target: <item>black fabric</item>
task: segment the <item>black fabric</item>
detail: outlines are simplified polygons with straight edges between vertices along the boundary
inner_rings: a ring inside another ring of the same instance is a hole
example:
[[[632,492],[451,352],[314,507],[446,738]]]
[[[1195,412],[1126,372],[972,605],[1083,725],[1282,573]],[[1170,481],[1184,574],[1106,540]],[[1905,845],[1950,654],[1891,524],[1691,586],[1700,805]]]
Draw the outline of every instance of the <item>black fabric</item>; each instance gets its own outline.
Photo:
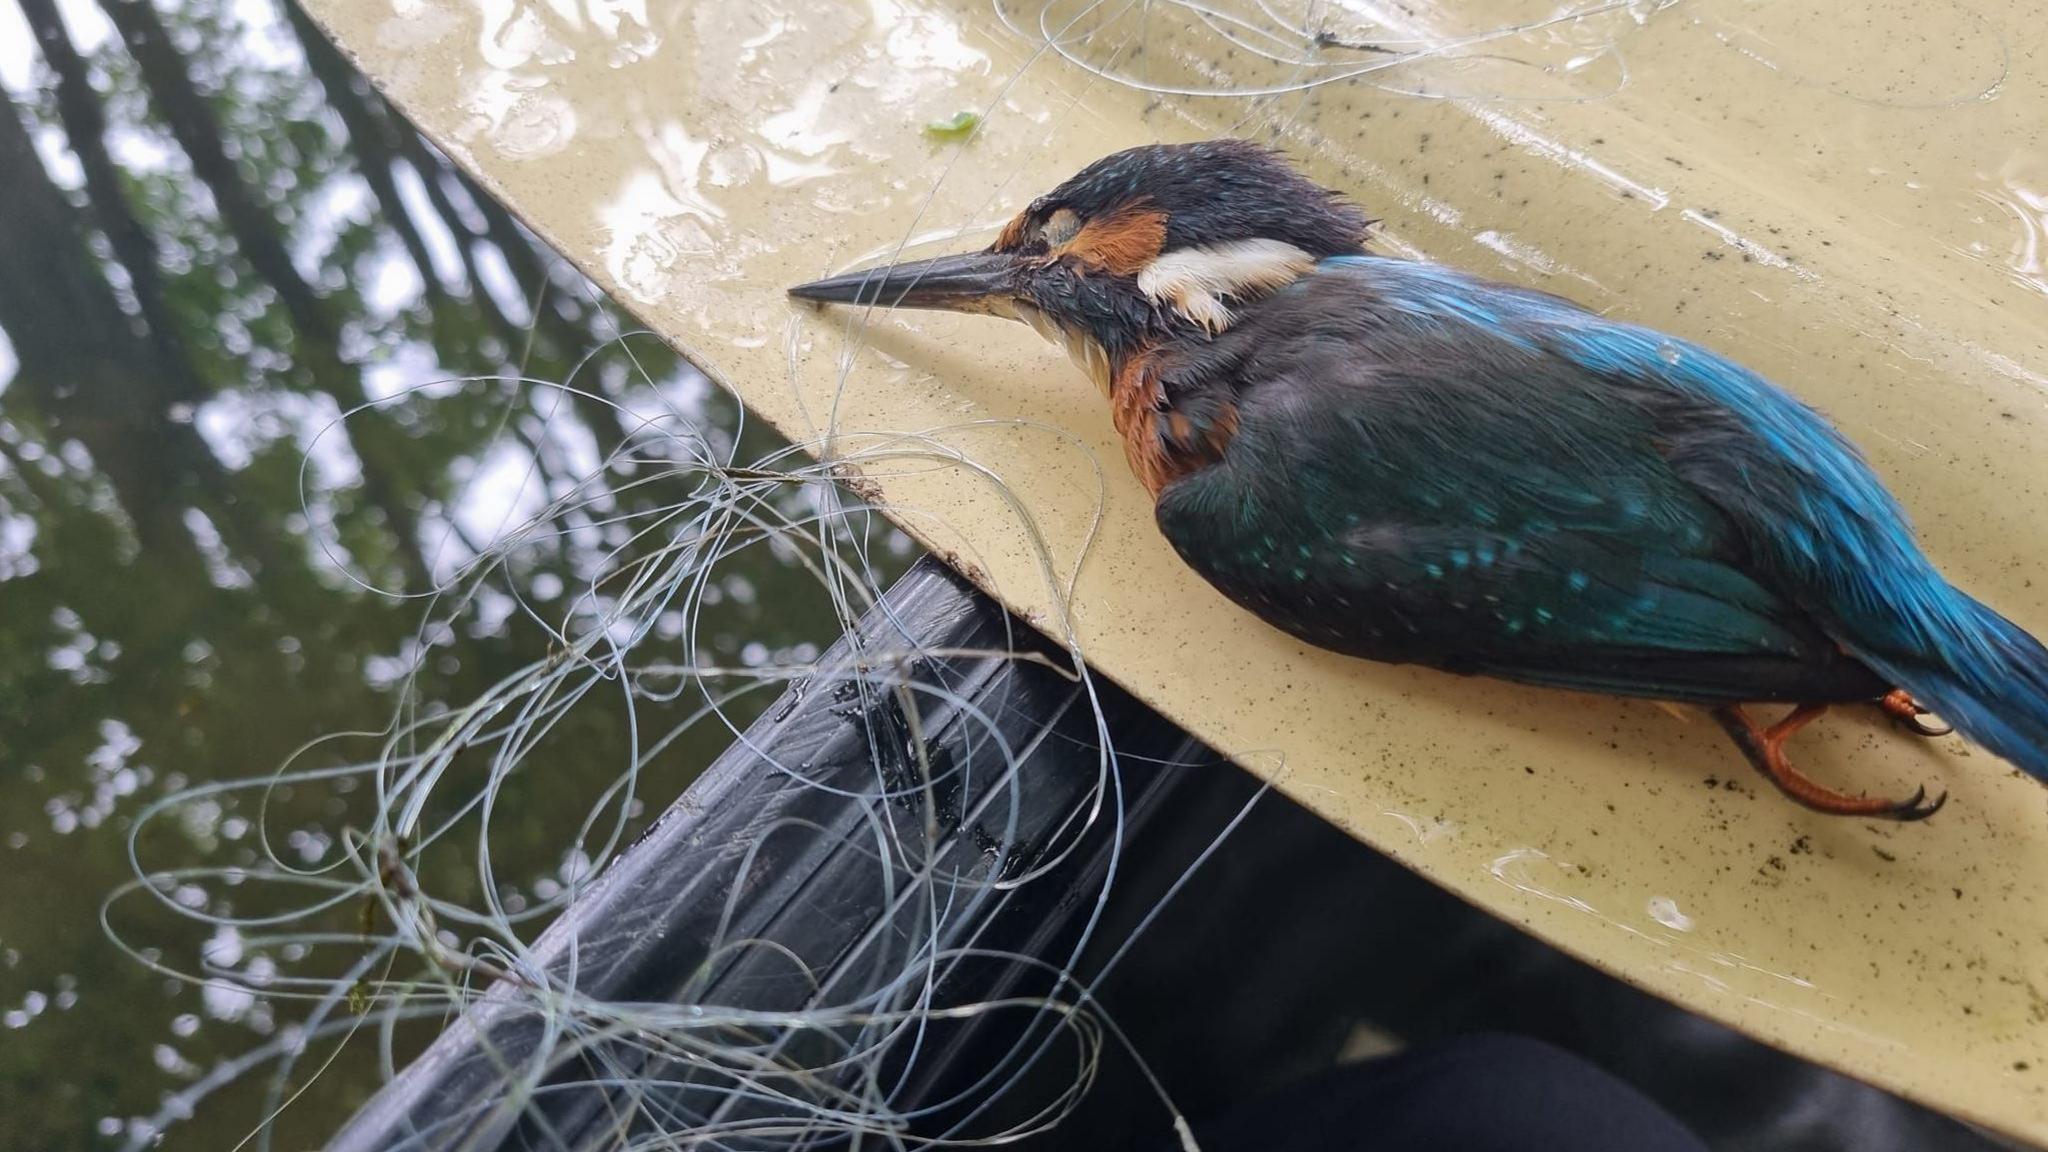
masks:
[[[1479,1034],[1338,1068],[1290,1086],[1219,1119],[1193,1125],[1202,1152],[1706,1152],[1707,1145],[1637,1091],[1578,1057],[1539,1041],[1508,1035]]]

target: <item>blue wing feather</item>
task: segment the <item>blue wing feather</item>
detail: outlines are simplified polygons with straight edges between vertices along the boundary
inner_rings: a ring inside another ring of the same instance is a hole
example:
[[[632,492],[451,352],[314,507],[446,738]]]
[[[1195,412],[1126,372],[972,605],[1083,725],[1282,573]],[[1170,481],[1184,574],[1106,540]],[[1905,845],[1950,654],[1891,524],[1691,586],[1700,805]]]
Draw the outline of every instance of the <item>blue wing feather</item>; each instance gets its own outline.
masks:
[[[1329,260],[1168,372],[1168,388],[1221,374],[1234,382],[1238,435],[1223,463],[1166,490],[1159,506],[1162,527],[1188,560],[1241,602],[1313,641],[1373,656],[1602,691],[1696,699],[1837,699],[1904,685],[1989,747],[2037,773],[2048,773],[2048,652],[2024,632],[1951,587],[1919,549],[1903,511],[1840,433],[1815,412],[1754,373],[1691,342],[1596,316],[1556,296],[1481,281],[1438,265],[1350,255]]]

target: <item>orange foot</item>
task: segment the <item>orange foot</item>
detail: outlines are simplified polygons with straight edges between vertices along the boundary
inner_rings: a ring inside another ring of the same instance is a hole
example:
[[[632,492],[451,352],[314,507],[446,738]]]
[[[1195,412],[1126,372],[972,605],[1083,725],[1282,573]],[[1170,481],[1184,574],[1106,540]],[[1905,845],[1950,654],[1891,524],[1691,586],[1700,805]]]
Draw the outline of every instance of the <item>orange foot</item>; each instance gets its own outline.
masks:
[[[1780,722],[1767,728],[1761,727],[1736,704],[1715,708],[1713,714],[1752,764],[1787,796],[1809,809],[1828,814],[1907,821],[1920,821],[1934,814],[1946,803],[1946,792],[1928,802],[1924,786],[1904,800],[1852,796],[1832,790],[1799,773],[1788,761],[1784,749],[1789,738],[1824,713],[1828,705],[1802,704]],[[1925,712],[1902,693],[1895,693],[1882,701],[1886,711],[1911,722]],[[1903,716],[1894,709],[1894,695],[1904,700],[1900,706],[1916,710]]]
[[[1951,735],[1954,730],[1951,726],[1930,724],[1920,718],[1932,714],[1904,689],[1894,688],[1878,701],[1880,708],[1907,729],[1917,735],[1930,738]]]

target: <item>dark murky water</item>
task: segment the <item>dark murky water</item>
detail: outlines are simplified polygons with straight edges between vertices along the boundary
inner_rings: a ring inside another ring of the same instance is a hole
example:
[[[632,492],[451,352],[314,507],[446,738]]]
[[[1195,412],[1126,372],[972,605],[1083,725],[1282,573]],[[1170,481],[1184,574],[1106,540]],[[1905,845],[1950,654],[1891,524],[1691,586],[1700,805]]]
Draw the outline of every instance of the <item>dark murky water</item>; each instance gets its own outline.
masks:
[[[0,466],[0,1102],[0,1148],[112,1148],[175,1093],[293,1024],[297,1005],[259,995],[291,955],[237,932],[138,904],[114,916],[133,945],[203,958],[233,977],[198,986],[154,973],[108,941],[100,904],[131,872],[128,831],[144,806],[184,786],[267,773],[315,735],[386,728],[397,706],[456,706],[547,649],[544,629],[517,626],[516,612],[545,617],[617,541],[570,515],[506,571],[525,599],[478,594],[422,649],[423,591],[590,473],[627,435],[618,406],[678,406],[745,460],[777,445],[651,337],[614,341],[631,323],[393,115],[294,10],[270,0],[195,0],[160,6],[119,0],[0,0]],[[490,836],[500,900],[548,897],[579,864],[560,849],[628,753],[620,708],[600,692],[584,700],[500,796]],[[346,794],[284,791],[260,812],[253,794],[193,804],[149,829],[136,847],[149,868],[255,866],[265,849],[311,868],[333,860],[355,810]],[[805,651],[838,631],[809,576],[764,548],[721,567],[694,626],[704,652],[738,665]],[[276,1147],[313,1145],[377,1083],[371,1045],[344,1055],[285,1113]],[[167,1133],[166,1148],[232,1148],[262,1115],[260,1076],[215,1095]],[[695,727],[641,779],[642,820],[658,811],[727,740],[723,727]],[[229,889],[169,887],[199,913],[231,911]],[[621,515],[675,498],[656,484],[614,493]],[[596,399],[521,384],[573,375]],[[475,885],[474,866],[450,859],[444,886]]]

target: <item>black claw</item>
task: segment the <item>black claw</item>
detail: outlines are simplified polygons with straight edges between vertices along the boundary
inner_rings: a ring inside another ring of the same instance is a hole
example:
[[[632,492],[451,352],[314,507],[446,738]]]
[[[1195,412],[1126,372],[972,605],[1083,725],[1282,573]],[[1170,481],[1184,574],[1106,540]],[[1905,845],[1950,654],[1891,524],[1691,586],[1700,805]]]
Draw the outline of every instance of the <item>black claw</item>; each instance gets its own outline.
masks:
[[[1894,716],[1895,720],[1903,727],[1915,735],[1926,738],[1939,738],[1953,734],[1955,730],[1950,725],[1928,723],[1918,717]]]
[[[1884,814],[1885,818],[1906,822],[1916,822],[1927,819],[1943,808],[1949,796],[1946,791],[1939,793],[1930,803],[1926,801],[1926,789],[1921,785],[1911,797],[1900,802]]]

